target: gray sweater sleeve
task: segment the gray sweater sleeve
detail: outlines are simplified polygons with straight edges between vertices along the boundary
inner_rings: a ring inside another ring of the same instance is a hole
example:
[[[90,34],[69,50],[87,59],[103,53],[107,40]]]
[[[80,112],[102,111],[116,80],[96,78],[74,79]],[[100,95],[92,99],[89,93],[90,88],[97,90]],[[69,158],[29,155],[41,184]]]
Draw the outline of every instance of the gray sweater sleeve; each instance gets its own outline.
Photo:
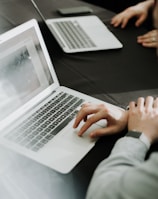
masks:
[[[148,161],[144,161],[145,156],[148,149],[147,149],[146,145],[136,138],[129,137],[125,137],[118,140],[115,145],[109,157],[100,163],[95,172],[93,176],[90,184],[88,189],[86,198],[89,199],[147,199],[151,198],[154,199],[158,199],[158,154],[153,154]]]

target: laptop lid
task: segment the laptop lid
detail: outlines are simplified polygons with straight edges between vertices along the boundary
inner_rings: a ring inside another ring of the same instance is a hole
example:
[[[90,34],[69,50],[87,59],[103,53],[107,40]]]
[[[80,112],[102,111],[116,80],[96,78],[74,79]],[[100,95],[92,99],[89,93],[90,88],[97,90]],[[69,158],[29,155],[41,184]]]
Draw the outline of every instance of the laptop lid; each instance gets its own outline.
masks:
[[[1,92],[0,99],[1,102],[0,107],[0,130],[21,115],[26,111],[36,104],[56,89],[59,85],[58,78],[57,80],[56,74],[52,66],[51,61],[41,35],[39,27],[35,19],[33,19],[15,28],[0,36],[0,94]]]

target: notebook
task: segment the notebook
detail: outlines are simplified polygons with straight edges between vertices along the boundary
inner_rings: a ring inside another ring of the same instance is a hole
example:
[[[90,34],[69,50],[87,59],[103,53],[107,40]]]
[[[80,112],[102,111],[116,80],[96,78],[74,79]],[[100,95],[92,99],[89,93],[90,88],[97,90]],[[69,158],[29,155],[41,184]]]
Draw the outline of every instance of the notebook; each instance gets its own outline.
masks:
[[[91,102],[100,103],[101,101],[94,98],[73,90],[66,87],[60,86],[55,72],[43,39],[37,22],[35,19],[33,19],[5,33],[0,36],[0,102],[0,144],[13,150],[18,153],[19,153],[59,172],[64,173],[70,172],[91,149],[95,145],[96,141],[89,138],[88,134],[92,129],[97,128],[101,125],[106,125],[106,120],[104,124],[95,124],[81,137],[77,136],[78,129],[75,130],[72,128],[76,114],[84,102]],[[114,105],[107,104],[112,107]]]
[[[97,16],[85,16],[69,17],[46,19],[45,18],[40,10],[34,0],[30,0],[35,8],[46,24],[64,52],[69,53],[73,53],[91,51],[103,50],[118,49],[123,47],[122,43],[116,38],[116,37],[107,27]]]

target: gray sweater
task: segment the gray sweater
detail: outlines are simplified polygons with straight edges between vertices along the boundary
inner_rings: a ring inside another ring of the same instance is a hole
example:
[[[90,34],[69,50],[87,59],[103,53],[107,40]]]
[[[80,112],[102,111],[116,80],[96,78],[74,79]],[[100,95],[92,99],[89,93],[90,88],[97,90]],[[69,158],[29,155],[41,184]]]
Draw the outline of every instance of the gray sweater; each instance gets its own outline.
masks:
[[[87,192],[87,199],[158,199],[158,153],[153,153],[147,161],[143,161],[148,150],[146,145],[137,138],[129,137],[125,137],[118,140],[115,145],[109,157],[100,163],[95,172],[93,176]]]

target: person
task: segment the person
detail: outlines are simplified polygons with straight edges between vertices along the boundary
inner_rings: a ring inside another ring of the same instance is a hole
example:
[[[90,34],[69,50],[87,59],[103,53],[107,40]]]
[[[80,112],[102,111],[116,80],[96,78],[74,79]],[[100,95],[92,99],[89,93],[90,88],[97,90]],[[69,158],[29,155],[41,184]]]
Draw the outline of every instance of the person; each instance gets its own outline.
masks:
[[[102,119],[106,119],[108,123],[106,127],[97,129],[89,134],[92,138],[120,132],[127,127],[128,131],[126,135],[118,140],[115,144],[109,157],[101,162],[96,169],[94,173],[87,191],[86,198],[89,199],[127,199],[158,199],[158,152],[153,152],[147,161],[145,158],[151,144],[158,140],[158,98],[155,99],[151,96],[144,98],[140,96],[136,102],[133,101],[129,103],[129,110],[123,110],[119,108],[108,106],[108,104],[96,104],[88,103],[83,105],[77,116],[74,125],[75,129],[83,119],[84,120],[84,124],[78,133],[81,137],[87,129],[94,123]],[[158,0],[156,0],[155,8],[154,11],[155,25],[158,29]]]
[[[131,6],[127,8],[123,11],[113,17],[111,21],[111,24],[115,27],[121,26],[121,28],[125,28],[128,22],[134,17],[136,17],[136,19],[135,26],[138,27],[147,19],[149,12],[152,8],[154,4],[154,0],[148,0],[141,2],[133,6]],[[151,30],[144,34],[137,37],[137,42],[143,46],[145,47],[156,48],[158,43],[157,39],[158,30],[152,28]]]

